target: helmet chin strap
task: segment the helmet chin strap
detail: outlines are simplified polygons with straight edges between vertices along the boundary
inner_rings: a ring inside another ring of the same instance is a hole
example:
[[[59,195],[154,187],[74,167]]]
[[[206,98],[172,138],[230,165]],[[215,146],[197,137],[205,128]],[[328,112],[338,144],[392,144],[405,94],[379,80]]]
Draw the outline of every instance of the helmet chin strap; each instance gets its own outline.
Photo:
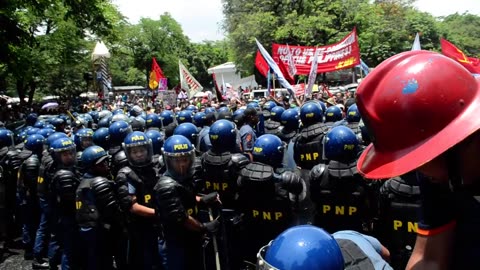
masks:
[[[456,191],[460,190],[463,185],[463,180],[461,176],[459,160],[459,156],[458,154],[457,156],[458,150],[457,146],[454,146],[454,147],[448,150],[447,153],[447,165],[449,181],[450,188],[452,191]]]

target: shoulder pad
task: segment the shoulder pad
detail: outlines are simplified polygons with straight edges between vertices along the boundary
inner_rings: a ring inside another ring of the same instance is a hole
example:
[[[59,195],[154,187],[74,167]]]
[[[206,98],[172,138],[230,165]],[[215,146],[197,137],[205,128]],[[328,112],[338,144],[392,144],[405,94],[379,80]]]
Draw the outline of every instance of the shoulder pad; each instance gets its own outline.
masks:
[[[104,177],[103,177],[98,176],[91,179],[91,186],[93,190],[97,193],[102,193],[106,191],[104,190],[110,189],[110,181]]]
[[[120,164],[124,162],[128,162],[125,152],[122,150],[120,151],[118,151],[114,156],[114,161],[116,164]]]
[[[300,134],[300,138],[304,140],[310,140],[310,139],[318,136],[322,136],[327,133],[328,129],[328,128],[321,123],[317,123],[309,126],[303,129]]]
[[[40,161],[37,155],[31,155],[31,156],[27,158],[24,162],[24,163],[27,168],[39,167],[40,165]]]
[[[158,162],[161,167],[165,166],[163,155],[159,155],[158,160]]]
[[[123,174],[127,175],[133,171],[129,166],[124,166],[126,167],[122,167],[118,172],[118,174]]]
[[[267,181],[272,179],[274,174],[274,170],[273,167],[260,163],[255,162],[247,164],[242,170],[241,169],[240,175],[254,181]]]
[[[202,161],[206,163],[207,164],[211,164],[217,166],[219,166],[227,164],[231,160],[232,156],[230,152],[227,152],[219,154],[214,154],[210,151],[206,151],[202,157]]]
[[[76,174],[69,170],[61,169],[54,173],[54,179],[63,179],[70,178],[68,179],[77,178]]]
[[[314,180],[312,181],[319,180],[320,180],[323,175],[325,172],[327,168],[328,167],[324,164],[317,164],[311,169],[310,174],[310,179]]]
[[[345,177],[351,177],[358,174],[357,166],[356,162],[348,163],[344,163],[332,160],[331,160],[328,165],[328,172],[331,176],[340,178]]]
[[[236,153],[231,156],[231,159],[232,165],[233,163],[236,168],[242,168],[246,166],[246,165],[250,163],[250,161],[245,155],[237,153]]]
[[[174,188],[177,184],[177,182],[172,178],[168,176],[161,176],[159,180],[156,185],[155,184],[154,190],[158,191],[163,189],[167,189]]]
[[[21,160],[25,160],[29,158],[33,153],[32,151],[27,149],[24,149],[18,154],[18,158]]]
[[[383,187],[387,190],[383,190],[385,191],[389,191],[400,196],[407,197],[412,197],[420,195],[420,189],[418,185],[410,185],[405,182],[401,177],[395,177],[386,181]]]

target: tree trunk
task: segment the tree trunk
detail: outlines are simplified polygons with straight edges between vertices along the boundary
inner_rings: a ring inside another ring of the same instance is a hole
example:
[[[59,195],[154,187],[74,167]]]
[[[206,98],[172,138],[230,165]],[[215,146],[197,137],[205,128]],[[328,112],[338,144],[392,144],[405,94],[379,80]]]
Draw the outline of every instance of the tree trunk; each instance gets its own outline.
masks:
[[[32,79],[29,84],[30,88],[28,95],[29,97],[28,103],[28,107],[31,108],[33,102],[33,98],[36,88],[36,84],[34,80]]]
[[[17,93],[20,100],[20,105],[24,105],[25,92],[25,88],[23,79],[21,78],[19,79],[17,79],[16,83]]]

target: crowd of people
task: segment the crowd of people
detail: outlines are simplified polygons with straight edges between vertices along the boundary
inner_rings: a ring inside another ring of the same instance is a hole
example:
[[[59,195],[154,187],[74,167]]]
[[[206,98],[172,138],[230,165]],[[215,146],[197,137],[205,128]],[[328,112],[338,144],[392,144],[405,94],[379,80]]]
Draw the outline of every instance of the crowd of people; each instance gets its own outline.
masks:
[[[7,250],[21,229],[25,260],[32,260],[33,269],[108,269],[333,269],[404,269],[410,258],[409,269],[447,269],[452,261],[456,265],[472,265],[472,258],[458,259],[475,253],[474,244],[468,244],[469,249],[457,249],[454,258],[444,251],[451,248],[454,228],[459,225],[468,235],[470,227],[465,225],[466,214],[456,206],[476,207],[466,194],[472,191],[463,187],[472,177],[466,161],[470,148],[457,148],[452,155],[440,160],[434,158],[475,132],[479,121],[469,118],[463,132],[450,133],[449,142],[435,137],[452,123],[458,128],[463,124],[455,119],[476,104],[480,89],[476,80],[465,70],[443,56],[420,52],[410,52],[388,60],[362,82],[357,93],[340,93],[327,100],[317,96],[292,102],[287,98],[268,97],[245,104],[240,101],[207,103],[191,100],[174,107],[154,109],[126,101],[108,109],[102,106],[86,106],[83,111],[44,117],[31,113],[26,116],[26,125],[16,130],[0,129],[0,159],[3,194],[0,229]],[[386,71],[413,77],[424,88],[417,88],[421,103],[407,99],[416,97],[411,92],[395,94],[397,78]],[[438,72],[461,83],[460,93],[436,94],[435,89],[445,89],[445,79],[431,80]],[[453,106],[452,111],[426,108],[427,116],[421,115],[430,95]],[[455,244],[462,246],[467,239],[462,233]],[[469,146],[476,145],[476,139],[469,139]],[[458,165],[443,165],[446,159]],[[442,66],[427,65],[437,60]],[[417,224],[417,212],[422,213]],[[407,107],[415,111],[404,112]]]

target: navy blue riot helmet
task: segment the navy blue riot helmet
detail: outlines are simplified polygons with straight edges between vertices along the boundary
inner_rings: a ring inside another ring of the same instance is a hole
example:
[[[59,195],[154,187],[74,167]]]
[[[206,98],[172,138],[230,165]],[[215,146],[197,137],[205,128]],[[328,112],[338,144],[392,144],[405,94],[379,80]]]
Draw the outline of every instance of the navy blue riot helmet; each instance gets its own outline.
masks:
[[[32,126],[35,128],[41,129],[44,128],[45,124],[45,122],[40,120],[37,120],[35,124]]]
[[[76,161],[76,147],[74,142],[70,138],[64,137],[58,139],[54,141],[50,144],[49,149],[53,159],[59,164],[63,166],[68,167],[75,165]]]
[[[99,128],[102,127],[108,128],[110,125],[111,124],[111,120],[112,116],[108,116],[101,118],[98,122],[98,126]]]
[[[115,109],[112,113],[112,115],[123,114],[124,114],[124,111],[122,109],[118,108],[119,109]]]
[[[243,126],[244,122],[244,113],[245,109],[237,109],[233,114],[232,116],[233,120],[234,123],[239,127]]]
[[[263,106],[263,109],[270,111],[275,107],[277,106],[275,102],[270,100],[270,101],[265,102]]]
[[[83,150],[87,148],[88,147],[93,145],[93,138],[94,132],[92,129],[88,128],[83,128],[79,130],[78,130],[76,134],[75,133],[74,141],[77,147],[77,149]]]
[[[111,122],[124,121],[129,124],[130,124],[131,120],[128,116],[122,113],[123,114],[114,114],[112,117]]]
[[[46,140],[44,136],[38,134],[34,134],[27,137],[25,144],[25,148],[33,152],[37,153],[41,153],[44,147]]]
[[[330,160],[334,160],[344,162],[348,162],[352,161],[357,157],[358,147],[359,143],[357,137],[353,131],[349,128],[345,126],[336,126],[329,131],[326,136],[324,146],[325,157]]]
[[[281,116],[281,122],[284,127],[285,128],[289,130],[294,130],[298,129],[299,125],[299,112],[297,109],[291,108],[284,111]]]
[[[284,151],[284,147],[283,143],[278,136],[270,134],[266,134],[257,138],[257,140],[255,141],[252,153],[253,157],[253,161],[259,162],[270,165],[275,168],[281,167],[283,158]]]
[[[26,118],[26,125],[29,126],[33,126],[37,120],[38,119],[38,115],[35,113],[29,113]]]
[[[8,147],[14,145],[14,133],[11,131],[7,129],[1,129],[0,132],[0,147],[4,147],[6,146]]]
[[[356,104],[354,104],[350,106],[347,111],[346,119],[348,123],[353,123],[360,122],[361,118],[361,117],[360,113]]]
[[[152,128],[156,128],[160,129],[162,126],[161,119],[159,115],[152,113],[153,114],[148,114],[146,117],[146,128],[148,129]]]
[[[56,131],[61,132],[63,132],[66,123],[64,119],[60,118],[53,118],[50,123],[54,126]]]
[[[176,135],[181,135],[189,139],[192,144],[195,144],[198,136],[198,130],[196,126],[191,123],[183,123],[178,126],[175,129],[173,134]]]
[[[199,110],[198,109],[195,105],[189,105],[184,109],[187,110],[188,110],[194,113],[195,113]]]
[[[258,257],[257,265],[259,270],[267,269],[272,270],[282,270],[286,269],[305,270],[344,270],[344,261],[341,249],[334,237],[322,229],[311,225],[299,225],[286,230],[279,235],[268,245],[261,248]]]
[[[94,166],[108,160],[108,155],[107,153],[102,147],[94,145],[89,147],[82,152],[82,156],[81,159],[83,166],[88,169],[86,170],[91,170]],[[107,165],[108,167],[108,162]]]
[[[93,140],[94,144],[99,146],[105,149],[108,149],[110,146],[109,138],[110,139],[109,129],[105,127],[101,127],[94,132],[93,136]]]
[[[253,101],[247,104],[247,108],[255,108],[257,110],[261,110],[260,105],[259,106],[258,102]]]
[[[120,145],[128,134],[132,132],[132,130],[130,126],[127,122],[123,121],[118,121],[112,123],[109,128],[110,138],[111,142],[115,145]]]
[[[283,113],[286,110],[283,107],[279,106],[275,106],[275,107],[271,109],[270,114],[270,118],[272,121],[281,122],[281,117]]]
[[[300,112],[300,118],[304,126],[308,126],[317,123],[322,122],[323,118],[323,112],[321,106],[316,102],[307,102],[301,107]]]
[[[45,138],[48,138],[51,134],[55,133],[54,129],[48,128],[44,128],[40,129],[37,133],[37,134],[41,135]]]
[[[327,108],[325,112],[325,122],[336,122],[342,120],[342,112],[340,108],[336,106],[331,106]]]
[[[167,171],[166,174],[170,176],[174,179],[178,181],[183,181],[192,177],[193,175],[193,167],[195,156],[195,148],[187,138],[183,136],[179,135],[171,135],[165,142],[162,150]]]
[[[160,119],[163,124],[163,128],[164,127],[170,124],[174,121],[174,116],[173,112],[169,110],[166,110],[160,113]]]
[[[197,112],[193,117],[193,121],[196,126],[202,128],[204,126],[206,118],[206,113],[202,112]]]
[[[218,111],[218,113],[227,112],[232,112],[229,110],[231,109],[226,106],[222,106],[224,107],[220,107]]]
[[[136,116],[131,119],[131,124],[130,122],[133,131],[144,131],[146,126],[146,121],[140,116]]]
[[[179,112],[177,119],[178,124],[187,123],[192,123],[192,112],[187,110],[184,110]]]
[[[156,130],[150,130],[145,133],[145,134],[152,142],[153,154],[155,155],[157,155],[161,154],[161,149],[163,146],[164,141],[164,137],[163,134]]]
[[[29,136],[37,133],[40,129],[39,128],[31,127],[33,128],[29,128],[26,133],[27,133],[27,136]]]
[[[150,165],[152,162],[153,153],[152,144],[151,140],[142,132],[138,131],[134,131],[126,136],[124,140],[123,147],[128,160],[129,164],[134,167],[144,167]]]
[[[94,122],[94,123],[98,123],[99,117],[99,112],[95,110],[91,111],[89,113],[92,118]]]
[[[219,153],[228,152],[234,152],[236,148],[237,140],[237,131],[234,124],[230,121],[223,119],[218,120],[211,125],[209,132],[209,138],[212,145],[212,151]]]
[[[59,132],[55,132],[47,137],[47,139],[46,144],[48,148],[55,140],[62,138],[68,138],[68,137],[65,133]]]
[[[216,109],[212,107],[207,107],[205,110],[205,112],[206,114],[211,113],[216,113]]]

